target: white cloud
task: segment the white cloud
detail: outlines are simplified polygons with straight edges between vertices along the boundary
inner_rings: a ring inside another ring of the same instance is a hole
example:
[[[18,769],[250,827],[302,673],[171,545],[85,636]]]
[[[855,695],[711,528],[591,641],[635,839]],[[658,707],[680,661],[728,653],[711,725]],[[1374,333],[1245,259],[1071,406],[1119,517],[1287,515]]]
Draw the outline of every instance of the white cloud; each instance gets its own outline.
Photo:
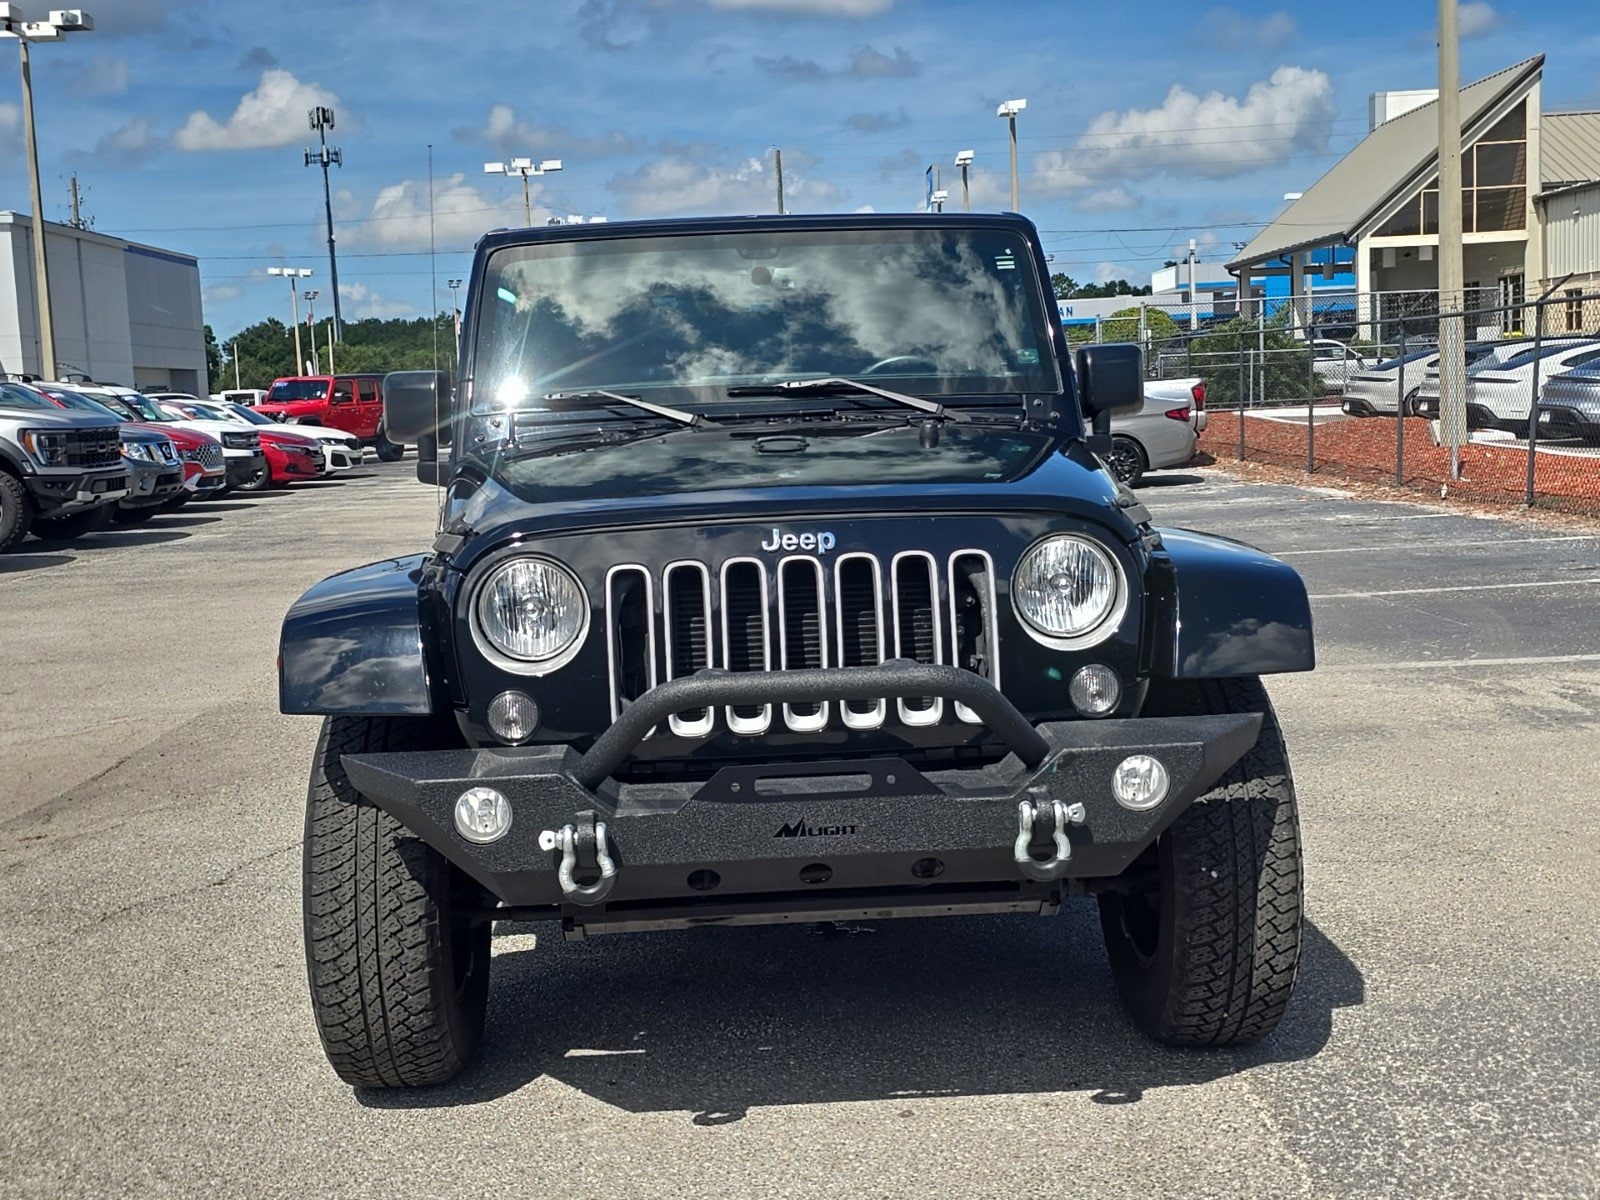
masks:
[[[1174,84],[1159,108],[1106,112],[1095,118],[1070,151],[1049,151],[1035,157],[1034,169],[1045,189],[1059,193],[1119,180],[1142,178],[1159,171],[1184,172],[1215,180],[1237,176],[1305,152],[1326,150],[1334,110],[1330,77],[1318,70],[1282,65],[1267,80],[1253,84],[1242,99],[1211,91],[1203,97]]]
[[[770,213],[776,209],[775,180],[763,159],[750,158],[735,167],[713,166],[683,156],[667,156],[611,180],[611,188],[621,196],[625,210],[634,216],[679,214]],[[785,168],[785,207],[791,211],[817,210],[832,207],[839,199],[839,190],[831,184],[808,179],[798,171]]]
[[[641,140],[620,130],[612,130],[592,135],[579,135],[564,126],[553,124],[534,124],[521,119],[512,104],[500,103],[492,106],[483,127],[455,129],[452,135],[459,141],[486,143],[506,157],[562,158],[566,156],[592,161],[601,158],[639,153],[645,146]]]
[[[314,106],[337,106],[338,96],[319,85],[303,82],[281,67],[264,70],[256,89],[242,97],[236,109],[224,124],[202,111],[193,112],[172,139],[178,148],[190,151],[203,151],[270,148],[284,146],[303,140],[306,135],[306,112]]]
[[[341,283],[339,289],[345,311],[358,319],[387,319],[417,315],[417,310],[414,305],[401,301],[389,300],[371,291],[364,283]]]
[[[490,228],[525,224],[520,187],[493,196],[466,182],[466,175],[458,173],[435,180],[433,203],[433,237],[439,247],[458,249],[471,245]],[[426,249],[430,241],[430,210],[427,180],[407,179],[379,190],[366,217],[340,230],[341,243],[399,249]],[[536,199],[533,211],[533,221],[540,224],[554,212],[536,201],[541,186],[535,181],[530,189]]]
[[[1116,279],[1127,277],[1117,263],[1109,261],[1101,261],[1095,268],[1093,274],[1093,282],[1101,284],[1111,282]]]
[[[893,7],[894,0],[708,0],[711,7],[719,9],[781,12],[808,15],[860,18],[888,11]]]
[[[150,118],[141,116],[134,118],[100,138],[96,143],[92,153],[96,156],[103,156],[131,164],[140,162],[162,149],[163,142],[160,136],[154,132]]]
[[[1470,0],[1460,5],[1458,11],[1458,31],[1460,39],[1469,40],[1486,36],[1498,30],[1504,23],[1504,17],[1486,0]]]
[[[1109,213],[1130,211],[1139,207],[1142,200],[1121,185],[1090,191],[1077,198],[1074,202],[1074,206],[1077,211],[1085,213]]]
[[[204,300],[209,303],[220,303],[235,300],[241,295],[241,291],[238,287],[230,285],[215,285],[204,288],[203,293]]]
[[[1200,20],[1199,26],[1203,40],[1218,49],[1236,52],[1243,48],[1251,48],[1270,53],[1280,50],[1298,37],[1299,27],[1293,16],[1283,11],[1277,11],[1258,17],[1246,15],[1231,7],[1216,7],[1205,13]]]

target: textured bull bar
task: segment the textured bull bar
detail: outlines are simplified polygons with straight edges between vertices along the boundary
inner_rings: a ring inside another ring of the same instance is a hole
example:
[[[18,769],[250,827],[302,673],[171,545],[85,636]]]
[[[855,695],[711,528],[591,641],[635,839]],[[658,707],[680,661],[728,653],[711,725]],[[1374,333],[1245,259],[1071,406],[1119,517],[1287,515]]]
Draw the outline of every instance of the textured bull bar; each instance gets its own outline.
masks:
[[[520,918],[562,917],[590,932],[860,915],[879,917],[962,911],[1049,911],[1064,881],[1116,876],[1257,741],[1260,714],[1031,723],[987,681],[959,669],[894,662],[879,667],[740,674],[710,671],[660,685],[641,697],[582,755],[567,745],[344,755],[343,763],[354,787],[475,879]],[[645,735],[673,712],[712,705],[863,700],[930,695],[958,700],[979,714],[1012,751],[1002,761],[978,768],[923,771],[895,757],[727,766],[701,782],[627,784],[609,777]],[[455,802],[469,788],[494,787],[510,802],[513,823],[503,839],[487,844],[470,843],[454,827]],[[1111,781],[1122,759],[1137,753],[1159,758],[1171,780],[1166,798],[1146,811],[1133,811],[1116,802]],[[592,877],[599,826],[613,868],[600,888],[573,889],[573,844],[585,851],[576,873]]]

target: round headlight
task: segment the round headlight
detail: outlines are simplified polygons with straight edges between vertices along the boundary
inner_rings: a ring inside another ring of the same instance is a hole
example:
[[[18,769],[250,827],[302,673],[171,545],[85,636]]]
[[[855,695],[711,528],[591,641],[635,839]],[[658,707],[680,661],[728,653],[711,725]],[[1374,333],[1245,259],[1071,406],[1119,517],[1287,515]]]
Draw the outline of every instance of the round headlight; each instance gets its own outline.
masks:
[[[1110,555],[1088,539],[1061,534],[1042,541],[1025,553],[1012,579],[1012,599],[1019,614],[1033,628],[1050,637],[1069,639],[1086,635],[1106,621],[1119,602],[1118,574]]]
[[[587,599],[578,580],[571,573],[547,559],[521,558],[503,564],[490,574],[479,589],[476,607],[478,624],[485,638],[496,650],[510,658],[527,662],[541,662],[555,657],[572,647],[584,631],[588,615]]]

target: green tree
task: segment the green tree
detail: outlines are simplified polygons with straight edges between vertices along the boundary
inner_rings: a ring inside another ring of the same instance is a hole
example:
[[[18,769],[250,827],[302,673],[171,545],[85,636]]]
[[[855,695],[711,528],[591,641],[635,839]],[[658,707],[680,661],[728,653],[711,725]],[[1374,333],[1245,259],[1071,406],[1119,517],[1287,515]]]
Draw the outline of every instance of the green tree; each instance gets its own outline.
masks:
[[[452,367],[454,360],[452,315],[444,311],[433,321],[426,317],[386,320],[370,319],[348,322],[343,326],[343,340],[334,346],[333,365],[339,373],[383,373],[400,370],[431,369],[435,362],[435,327],[437,331],[437,362],[442,369]],[[230,341],[225,355],[219,351],[219,365],[213,379],[225,379],[232,386],[234,362],[233,355],[237,355],[241,387],[266,389],[274,378],[302,373],[295,365],[294,330],[278,318],[269,318],[241,330]],[[301,326],[302,352],[309,358],[314,352],[324,370],[328,367],[326,321],[317,326],[318,341],[313,349],[311,330]]]
[[[203,326],[207,376],[211,387],[220,389],[223,384],[222,370],[224,358],[211,326],[207,324]]]
[[[1079,284],[1068,275],[1059,272],[1051,275],[1051,284],[1055,297],[1061,300],[1070,299],[1079,294]]]

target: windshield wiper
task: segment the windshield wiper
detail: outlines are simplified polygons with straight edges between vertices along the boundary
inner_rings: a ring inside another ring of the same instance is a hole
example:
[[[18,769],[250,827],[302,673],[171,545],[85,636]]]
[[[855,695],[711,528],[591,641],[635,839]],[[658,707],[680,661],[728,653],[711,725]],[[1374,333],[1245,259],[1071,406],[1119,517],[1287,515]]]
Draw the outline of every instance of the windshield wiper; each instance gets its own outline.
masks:
[[[860,381],[842,377],[791,380],[770,384],[748,385],[731,387],[726,391],[730,397],[781,394],[819,394],[855,392],[875,396],[892,401],[942,419],[960,421],[966,419],[953,413],[940,404],[923,398],[880,388]]]
[[[671,431],[659,429],[602,430],[587,426],[583,428],[546,434],[533,440],[518,440],[507,443],[503,452],[508,461],[545,457],[587,450],[609,449],[669,435]]]
[[[716,423],[700,414],[648,402],[639,397],[598,389],[546,393],[542,399],[555,403],[562,402],[581,402],[603,400],[622,404],[672,420],[691,428],[714,427]]]

